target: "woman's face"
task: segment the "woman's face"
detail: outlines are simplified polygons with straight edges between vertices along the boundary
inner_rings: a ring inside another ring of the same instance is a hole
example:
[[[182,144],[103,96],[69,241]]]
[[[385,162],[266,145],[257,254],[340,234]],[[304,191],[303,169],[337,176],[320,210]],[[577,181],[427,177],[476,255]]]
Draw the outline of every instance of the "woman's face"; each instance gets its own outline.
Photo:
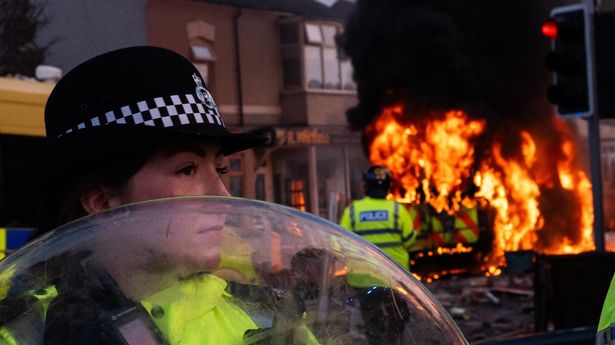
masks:
[[[121,265],[111,264],[108,268],[120,282],[125,280],[129,283],[134,280],[134,273],[141,272],[147,274],[174,271],[181,276],[193,272],[206,272],[216,268],[219,263],[223,228],[226,220],[224,210],[196,208],[182,211],[180,216],[174,216],[174,212],[163,213],[161,219],[155,221],[143,220],[142,228],[130,230],[126,228],[128,238],[131,232],[139,236],[123,244],[133,249],[125,248],[116,252],[131,252],[136,261],[131,264],[125,262]],[[109,208],[136,202],[160,198],[179,196],[230,196],[219,175],[227,170],[223,165],[223,157],[219,145],[188,143],[173,147],[167,147],[156,151],[148,161],[121,187],[111,191],[111,196],[108,200]]]
[[[223,155],[218,144],[186,143],[172,147],[167,147],[157,150],[147,162],[128,180],[126,184],[113,193],[108,201],[110,208],[134,202],[167,197],[180,196],[202,196],[206,195],[223,196],[230,196],[219,175],[224,172]]]

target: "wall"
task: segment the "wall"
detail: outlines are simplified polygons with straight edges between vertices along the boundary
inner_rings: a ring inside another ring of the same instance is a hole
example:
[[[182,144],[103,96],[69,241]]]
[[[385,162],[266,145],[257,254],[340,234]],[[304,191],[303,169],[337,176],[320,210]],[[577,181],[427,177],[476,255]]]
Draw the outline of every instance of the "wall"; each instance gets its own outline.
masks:
[[[249,10],[245,9],[240,10],[233,7],[181,0],[151,0],[147,9],[147,20],[149,44],[170,48],[189,57],[189,44],[186,32],[186,24],[196,20],[202,20],[215,26],[215,40],[213,46],[217,60],[214,64],[213,82],[210,87],[227,124],[232,126],[241,124],[238,108],[239,101],[237,86],[236,55],[233,30],[233,17],[238,16],[238,24],[241,70],[241,77],[244,111],[243,125],[249,126],[280,123],[281,113],[279,102],[279,92],[282,83],[280,49],[277,25],[277,14],[270,12]]]
[[[320,126],[324,125],[335,126],[347,126],[347,122],[345,113],[347,109],[357,104],[357,98],[356,93],[343,91],[319,91],[309,90],[311,91],[284,92],[282,95],[282,105],[285,115],[283,123],[287,125],[301,125]]]

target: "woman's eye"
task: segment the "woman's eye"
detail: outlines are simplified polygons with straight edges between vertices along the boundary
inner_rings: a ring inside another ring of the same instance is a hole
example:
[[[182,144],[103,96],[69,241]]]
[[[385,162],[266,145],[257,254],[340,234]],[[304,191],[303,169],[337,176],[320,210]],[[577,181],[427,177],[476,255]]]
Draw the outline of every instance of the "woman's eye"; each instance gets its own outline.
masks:
[[[228,173],[229,169],[227,166],[223,166],[225,167],[216,167],[216,170],[218,174],[224,174]]]
[[[196,174],[198,166],[196,165],[189,165],[179,170],[178,173],[182,174],[186,176],[191,176]]]

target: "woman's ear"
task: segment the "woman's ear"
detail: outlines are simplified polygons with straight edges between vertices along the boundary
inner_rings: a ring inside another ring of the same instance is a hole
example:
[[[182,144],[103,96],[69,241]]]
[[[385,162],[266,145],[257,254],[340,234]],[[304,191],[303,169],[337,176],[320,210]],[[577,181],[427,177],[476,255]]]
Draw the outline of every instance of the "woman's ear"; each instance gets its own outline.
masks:
[[[115,206],[116,203],[114,199],[110,189],[105,187],[99,186],[94,187],[90,188],[81,196],[80,200],[81,204],[85,211],[89,214],[93,214],[101,212]]]

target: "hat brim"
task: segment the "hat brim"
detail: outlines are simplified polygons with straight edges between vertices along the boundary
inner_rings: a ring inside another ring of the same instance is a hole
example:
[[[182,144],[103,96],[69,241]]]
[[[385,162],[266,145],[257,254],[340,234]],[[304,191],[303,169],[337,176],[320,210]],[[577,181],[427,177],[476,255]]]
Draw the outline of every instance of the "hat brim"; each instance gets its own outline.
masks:
[[[233,154],[246,149],[257,147],[262,145],[268,140],[265,136],[249,133],[233,133],[220,126],[205,127],[200,125],[187,125],[164,129],[164,131],[160,131],[160,135],[170,138],[176,138],[180,139],[185,138],[198,140],[211,141],[218,143],[221,147],[222,153],[226,156]],[[153,131],[159,131],[157,128]]]

